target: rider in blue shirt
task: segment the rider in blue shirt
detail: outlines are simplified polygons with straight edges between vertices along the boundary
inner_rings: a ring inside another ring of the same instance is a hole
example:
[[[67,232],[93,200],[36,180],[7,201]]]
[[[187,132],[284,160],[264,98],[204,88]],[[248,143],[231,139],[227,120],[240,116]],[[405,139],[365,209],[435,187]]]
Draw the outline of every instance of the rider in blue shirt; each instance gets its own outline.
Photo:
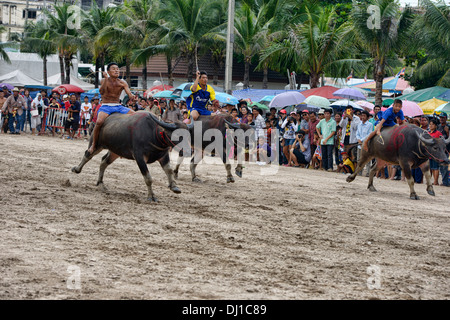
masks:
[[[194,121],[201,115],[211,115],[211,112],[206,109],[208,101],[214,102],[215,98],[215,92],[213,88],[207,84],[208,78],[206,72],[202,71],[203,72],[197,71],[197,76],[195,81],[191,88],[192,93],[190,95],[186,100],[187,107],[190,111],[191,116]]]

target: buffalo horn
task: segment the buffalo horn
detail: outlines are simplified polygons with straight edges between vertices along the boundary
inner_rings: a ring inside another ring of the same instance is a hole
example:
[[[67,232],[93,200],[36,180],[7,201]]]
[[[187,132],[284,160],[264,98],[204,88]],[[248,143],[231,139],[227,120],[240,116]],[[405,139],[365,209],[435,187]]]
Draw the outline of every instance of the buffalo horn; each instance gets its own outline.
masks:
[[[444,143],[447,144],[445,145],[450,144],[450,134],[449,136],[445,141],[444,139]]]
[[[178,128],[176,124],[172,123],[167,123],[158,119],[156,116],[151,113],[150,114],[153,118],[157,124],[164,128],[172,131],[177,129]]]
[[[424,135],[425,131],[424,133],[420,134],[416,131],[416,132],[418,136],[421,141],[428,145],[433,145],[435,142],[433,138],[425,138]]]

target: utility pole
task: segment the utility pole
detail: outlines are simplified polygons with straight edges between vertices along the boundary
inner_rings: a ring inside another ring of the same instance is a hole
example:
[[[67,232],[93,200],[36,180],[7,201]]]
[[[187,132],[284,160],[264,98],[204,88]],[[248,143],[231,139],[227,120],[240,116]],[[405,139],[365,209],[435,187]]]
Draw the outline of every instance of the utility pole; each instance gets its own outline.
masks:
[[[232,89],[232,76],[233,54],[234,32],[235,0],[229,0],[228,9],[228,15],[227,38],[226,52],[225,75],[225,92],[231,95]]]

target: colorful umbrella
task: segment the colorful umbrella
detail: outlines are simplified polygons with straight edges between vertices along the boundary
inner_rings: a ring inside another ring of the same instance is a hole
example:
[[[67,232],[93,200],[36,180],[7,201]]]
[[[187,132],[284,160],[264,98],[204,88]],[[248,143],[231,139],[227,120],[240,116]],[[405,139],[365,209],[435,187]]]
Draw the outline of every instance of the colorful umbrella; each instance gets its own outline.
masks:
[[[374,104],[367,101],[361,100],[360,101],[356,101],[356,105],[357,104],[362,107],[368,111],[369,111],[373,110],[374,106]]]
[[[290,106],[299,104],[305,100],[305,97],[300,92],[294,91],[289,91],[276,95],[271,102],[270,101],[269,107],[281,108],[286,106]]]
[[[14,86],[10,84],[6,83],[0,83],[0,89],[2,89],[5,85],[8,89],[9,90],[13,90],[14,88]]]
[[[342,97],[336,96],[333,93],[340,89],[339,88],[331,86],[323,86],[321,87],[315,88],[302,91],[300,92],[306,97],[310,97],[308,96],[314,95],[326,98],[327,99],[342,99]]]
[[[421,102],[426,101],[435,97],[438,97],[449,89],[444,87],[434,86],[436,87],[432,87],[424,89],[418,90],[412,93],[400,96],[399,99],[403,100],[407,100],[417,102]]]
[[[52,92],[57,92],[62,95],[68,93],[83,93],[84,91],[84,90],[77,86],[69,84],[65,84],[58,86],[53,89]]]
[[[155,98],[159,98],[176,99],[181,99],[177,96],[175,96],[172,94],[172,90],[163,90],[165,91],[160,91],[153,94],[152,95],[151,97]]]
[[[330,104],[329,100],[323,97],[318,96],[314,95],[311,95],[304,100],[304,103],[321,108],[327,108],[331,105]]]
[[[423,110],[420,108],[418,104],[412,101],[410,101],[404,100],[406,101],[402,101],[402,110],[404,115],[412,118],[413,117],[419,116],[424,114]]]
[[[237,105],[239,102],[239,100],[231,95],[222,92],[218,92],[217,94],[216,92],[216,99],[221,103],[233,105]]]
[[[339,110],[344,109],[348,106],[352,106],[355,109],[364,110],[363,108],[354,102],[347,100],[340,100],[333,102],[330,106],[331,108]]]
[[[388,77],[383,79],[382,90],[385,91],[402,91],[410,87],[410,83],[402,78],[393,76],[392,77]],[[374,81],[370,81],[365,83],[355,85],[354,87],[357,88],[367,89],[373,91],[376,89],[376,82]]]
[[[441,105],[446,103],[446,101],[441,100],[434,98],[432,99],[418,103],[419,107],[423,110],[424,114],[433,114],[434,110]]]
[[[445,103],[437,107],[434,111],[435,113],[440,114],[441,112],[450,113],[450,101],[449,103]]]
[[[251,108],[255,106],[261,109],[261,110],[265,110],[267,111],[270,109],[265,105],[261,103],[255,102],[250,105]]]
[[[348,99],[362,100],[366,100],[366,98],[358,89],[352,88],[343,88],[334,92],[333,95]]]
[[[394,99],[385,99],[384,101],[383,99],[382,106],[387,106],[385,107],[392,105],[394,101]]]
[[[439,99],[447,101],[450,101],[450,89],[448,89],[448,90],[436,97]]]

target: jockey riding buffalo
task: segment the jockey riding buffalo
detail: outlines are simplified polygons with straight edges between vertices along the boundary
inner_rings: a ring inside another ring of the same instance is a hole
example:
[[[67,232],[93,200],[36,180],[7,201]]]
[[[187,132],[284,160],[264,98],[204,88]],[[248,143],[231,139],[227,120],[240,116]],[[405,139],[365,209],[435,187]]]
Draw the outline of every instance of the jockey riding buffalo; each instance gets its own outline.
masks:
[[[104,149],[108,149],[108,153],[102,158],[97,185],[103,187],[103,176],[106,168],[119,157],[135,160],[143,176],[148,189],[148,200],[156,202],[157,200],[152,190],[152,179],[146,163],[152,163],[158,161],[167,175],[169,182],[169,188],[175,193],[182,193],[175,183],[173,169],[170,167],[169,150],[173,145],[170,139],[171,133],[171,129],[165,130],[157,125],[156,119],[151,113],[144,111],[140,111],[133,114],[126,114],[114,113],[107,117],[100,131],[98,139],[97,148],[92,155],[87,150],[80,164],[76,167],[72,168],[72,172],[80,173],[84,165],[96,155]],[[185,123],[177,123],[178,128],[188,129]],[[92,143],[92,136],[89,145],[90,147]]]
[[[196,133],[195,126],[191,133],[191,146],[195,146],[196,134],[201,134],[201,146],[202,150],[195,150],[191,160],[190,170],[192,177],[192,181],[197,182],[201,182],[195,172],[196,167],[198,162],[196,152],[200,153],[214,141],[214,138],[208,141],[209,140],[202,137],[206,137],[205,132],[209,129],[218,129],[223,140],[223,145],[219,146],[222,149],[221,156],[227,172],[227,183],[235,182],[231,172],[231,164],[226,162],[226,151],[227,147],[225,138],[226,136],[227,129],[231,129],[235,130],[242,129],[243,131],[252,130],[250,134],[253,134],[253,127],[249,125],[237,123],[230,114],[220,114],[212,116],[199,116],[195,123],[201,124],[201,132]],[[174,169],[175,178],[178,178],[178,171],[184,157],[183,150],[181,150],[179,156],[175,170]],[[167,129],[173,130],[177,129],[175,124],[158,121],[159,125]],[[241,163],[238,163],[235,169],[236,176],[242,177],[242,171],[243,167]],[[245,146],[249,146],[247,142]]]
[[[439,138],[432,138],[428,132],[412,124],[406,124],[404,125],[384,128],[381,132],[381,136],[377,136],[369,141],[369,152],[362,149],[361,158],[354,173],[347,178],[347,182],[352,182],[358,174],[371,159],[376,158],[392,164],[400,165],[407,180],[410,190],[410,198],[414,200],[419,199],[414,189],[414,180],[411,174],[411,170],[420,167],[426,177],[428,195],[435,195],[431,182],[431,178],[429,162],[429,157],[438,162],[449,163],[448,156],[446,152],[446,144],[450,144],[450,137],[446,140]],[[377,169],[376,161],[371,168],[368,187],[369,191],[376,191],[373,185],[373,178]]]

